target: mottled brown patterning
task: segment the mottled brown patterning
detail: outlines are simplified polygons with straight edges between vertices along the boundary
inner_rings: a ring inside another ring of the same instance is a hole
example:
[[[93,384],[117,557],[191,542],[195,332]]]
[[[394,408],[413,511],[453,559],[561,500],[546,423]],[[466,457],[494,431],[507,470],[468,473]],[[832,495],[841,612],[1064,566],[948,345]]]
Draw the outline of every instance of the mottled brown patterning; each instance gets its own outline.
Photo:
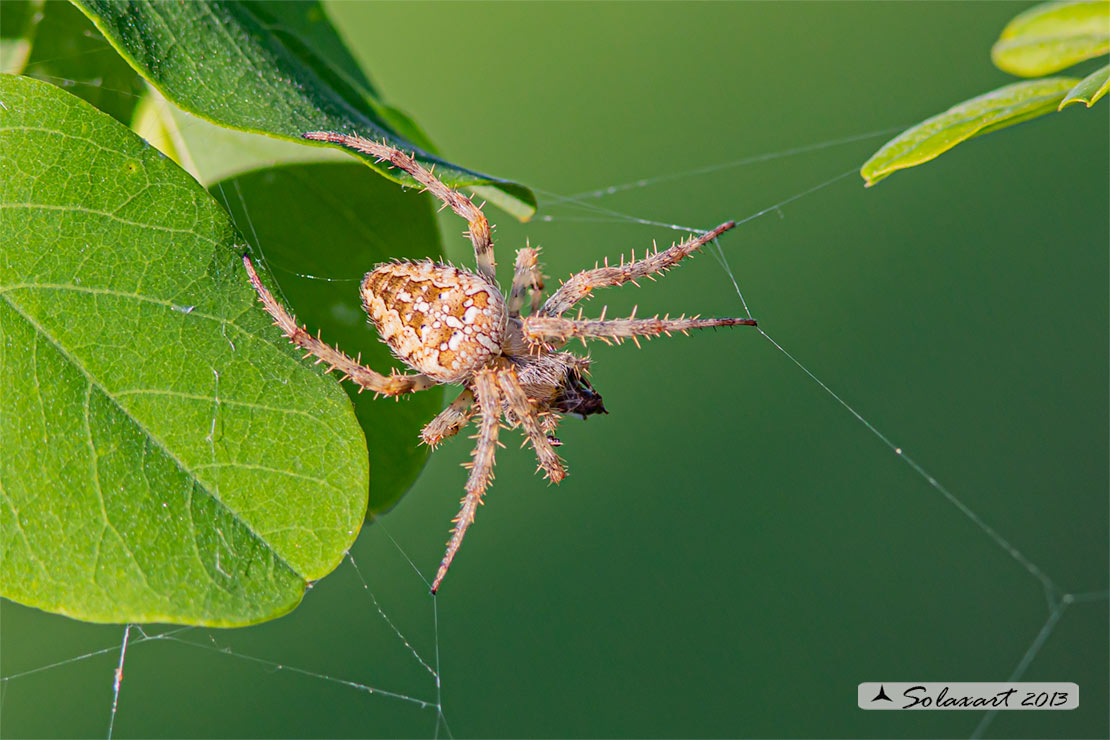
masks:
[[[482,213],[468,198],[443,184],[411,156],[379,142],[337,133],[314,132],[303,135],[309,139],[340,144],[369,154],[400,168],[469,223],[468,235],[475,249],[476,272],[428,261],[381,264],[365,276],[361,289],[364,306],[377,331],[399,359],[418,374],[379,374],[305,331],[264,286],[248,257],[243,257],[248,276],[266,310],[292,342],[360,387],[383,395],[398,396],[445,383],[464,385],[461,395],[422,429],[421,441],[433,447],[461,430],[477,414],[478,434],[459,514],[431,589],[435,593],[452,563],[492,477],[501,419],[523,431],[548,479],[558,483],[566,474],[555,448],[561,444],[554,436],[562,414],[585,416],[606,412],[600,396],[588,382],[589,359],[559,349],[571,338],[616,342],[704,328],[756,324],[753,319],[647,318],[565,318],[561,315],[601,287],[614,286],[663,273],[735,225],[731,221],[660,252],[575,274],[541,304],[544,282],[537,263],[538,250],[526,247],[518,252],[507,301],[496,284],[490,226]],[[531,313],[522,319],[521,312],[530,293]]]
[[[364,307],[381,337],[407,365],[442,383],[459,383],[499,354],[507,322],[505,302],[498,288],[477,275],[454,267],[427,262],[410,263],[400,262],[381,265],[366,276],[361,288]]]

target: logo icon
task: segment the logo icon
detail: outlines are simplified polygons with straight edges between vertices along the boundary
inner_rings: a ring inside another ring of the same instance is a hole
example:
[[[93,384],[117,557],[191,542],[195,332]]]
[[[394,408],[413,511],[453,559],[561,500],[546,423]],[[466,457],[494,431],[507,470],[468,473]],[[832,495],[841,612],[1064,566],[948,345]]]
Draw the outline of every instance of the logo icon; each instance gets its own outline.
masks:
[[[1079,707],[1079,686],[1073,682],[901,682],[864,682],[857,685],[857,707],[866,710],[968,710],[972,711],[1025,710],[1070,710]]]

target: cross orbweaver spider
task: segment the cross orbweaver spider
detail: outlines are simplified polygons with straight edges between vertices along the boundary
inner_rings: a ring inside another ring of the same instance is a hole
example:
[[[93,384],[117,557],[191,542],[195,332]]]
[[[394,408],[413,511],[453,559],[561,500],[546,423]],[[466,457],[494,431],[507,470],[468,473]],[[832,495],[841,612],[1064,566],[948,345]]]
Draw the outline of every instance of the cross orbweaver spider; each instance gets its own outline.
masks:
[[[511,428],[522,427],[548,480],[559,483],[566,475],[556,449],[561,443],[553,436],[562,414],[588,415],[605,412],[601,397],[587,380],[590,360],[558,349],[572,338],[615,342],[712,327],[757,324],[746,318],[604,318],[563,318],[563,314],[600,287],[615,286],[661,274],[735,225],[729,221],[704,234],[617,266],[594,267],[571,276],[541,305],[543,282],[536,249],[525,247],[517,252],[511,290],[503,297],[496,281],[491,228],[480,207],[439,180],[412,157],[393,147],[360,137],[327,132],[309,132],[302,137],[359,150],[404,171],[467,222],[476,257],[476,272],[430,261],[398,261],[377,265],[361,282],[363,305],[381,338],[415,374],[380,374],[307,332],[262,284],[248,256],[242,257],[250,280],[265,308],[292,343],[360,387],[380,395],[399,396],[443,384],[463,385],[461,394],[421,430],[421,441],[432,448],[460,431],[476,414],[478,433],[459,514],[431,588],[433,595],[440,587],[491,480],[502,417]],[[527,318],[520,315],[529,293],[531,310]]]

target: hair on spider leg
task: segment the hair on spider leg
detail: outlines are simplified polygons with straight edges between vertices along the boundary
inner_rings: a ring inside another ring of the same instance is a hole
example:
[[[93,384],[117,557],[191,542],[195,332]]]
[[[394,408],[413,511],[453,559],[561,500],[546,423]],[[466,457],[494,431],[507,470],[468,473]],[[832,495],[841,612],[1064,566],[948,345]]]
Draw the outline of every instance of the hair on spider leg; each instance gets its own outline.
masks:
[[[496,450],[505,447],[500,430],[518,428],[537,459],[538,469],[555,484],[566,476],[565,467],[555,448],[563,446],[555,433],[563,416],[585,417],[609,413],[589,379],[590,359],[562,349],[571,339],[621,342],[698,329],[755,324],[753,318],[636,318],[636,309],[626,318],[589,318],[579,309],[575,319],[562,316],[601,288],[618,286],[661,275],[735,225],[731,220],[660,251],[656,245],[637,259],[634,251],[616,267],[606,259],[593,268],[573,273],[543,301],[544,280],[538,264],[538,250],[526,245],[518,253],[511,287],[504,295],[496,283],[492,228],[481,209],[467,197],[443,183],[412,154],[371,139],[324,131],[304,133],[304,138],[344,146],[400,169],[469,224],[464,234],[474,247],[474,270],[428,261],[391,260],[375,266],[360,282],[362,304],[383,341],[414,374],[379,373],[306,332],[261,283],[248,257],[243,258],[250,279],[264,306],[289,340],[366,391],[396,398],[441,384],[462,384],[464,391],[424,427],[419,440],[433,448],[474,422],[476,431],[471,456],[462,466],[469,472],[447,547],[430,589],[437,592],[493,479]],[[528,295],[532,298],[528,316],[521,316]]]

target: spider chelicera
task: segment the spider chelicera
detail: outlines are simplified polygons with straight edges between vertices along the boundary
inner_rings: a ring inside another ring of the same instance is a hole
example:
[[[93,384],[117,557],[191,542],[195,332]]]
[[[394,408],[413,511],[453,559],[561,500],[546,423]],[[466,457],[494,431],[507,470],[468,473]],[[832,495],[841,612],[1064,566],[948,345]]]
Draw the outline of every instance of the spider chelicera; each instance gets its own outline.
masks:
[[[476,271],[428,261],[398,261],[379,265],[365,276],[360,288],[364,307],[383,341],[415,373],[382,375],[308,333],[262,284],[248,256],[243,259],[251,282],[265,308],[290,341],[361,388],[386,396],[399,396],[443,384],[463,385],[461,394],[421,430],[422,442],[432,447],[460,431],[476,415],[478,432],[459,513],[431,589],[434,594],[442,583],[491,480],[501,420],[524,431],[547,478],[556,483],[566,477],[554,434],[562,414],[588,415],[605,412],[601,397],[587,380],[590,360],[558,349],[574,338],[613,342],[703,328],[757,324],[750,318],[604,318],[563,318],[563,314],[600,287],[614,286],[661,274],[735,225],[731,221],[662,251],[655,250],[638,260],[588,269],[571,276],[541,304],[543,283],[535,249],[527,247],[517,252],[511,289],[506,298],[497,286],[490,225],[480,209],[466,197],[442,183],[412,157],[393,147],[360,137],[327,132],[309,132],[303,138],[339,144],[366,153],[404,171],[467,222],[476,257]],[[522,318],[521,311],[530,293],[530,314]]]

